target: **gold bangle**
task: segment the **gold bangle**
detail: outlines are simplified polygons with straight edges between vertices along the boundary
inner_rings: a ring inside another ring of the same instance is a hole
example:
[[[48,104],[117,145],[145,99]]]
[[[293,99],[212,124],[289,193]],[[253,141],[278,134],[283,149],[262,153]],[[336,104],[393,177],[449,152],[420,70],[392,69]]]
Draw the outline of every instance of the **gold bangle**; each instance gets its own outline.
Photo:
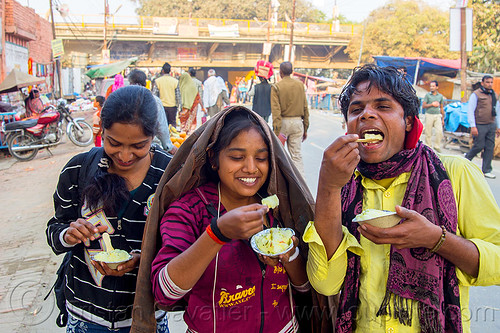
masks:
[[[447,231],[445,227],[443,226],[441,226],[442,230],[442,233],[439,240],[438,241],[430,251],[430,252],[434,253],[438,251],[442,246],[445,240]]]

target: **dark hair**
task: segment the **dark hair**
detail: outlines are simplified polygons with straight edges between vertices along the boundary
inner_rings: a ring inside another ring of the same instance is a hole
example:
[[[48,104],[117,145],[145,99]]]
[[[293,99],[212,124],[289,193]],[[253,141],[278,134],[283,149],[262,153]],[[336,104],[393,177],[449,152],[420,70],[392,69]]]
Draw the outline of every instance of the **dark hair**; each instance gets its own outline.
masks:
[[[396,68],[398,69],[396,70],[401,71],[405,74],[407,73],[407,67],[405,66],[400,66]]]
[[[143,71],[136,69],[134,69],[129,73],[128,77],[127,77],[131,85],[139,85],[145,87],[146,85],[147,76],[146,75]]]
[[[268,79],[264,77],[258,76],[259,79],[261,83],[265,83],[263,82],[268,83],[269,83]]]
[[[157,119],[157,107],[155,99],[149,90],[141,86],[135,85],[130,85],[119,89],[109,96],[104,105],[101,114],[102,125],[103,129],[109,129],[114,123],[133,124],[140,125],[145,135],[153,137],[155,135]]]
[[[162,69],[165,74],[169,74],[171,70],[171,66],[167,61],[162,67]]]
[[[435,83],[436,87],[440,86],[439,85],[437,81],[435,80],[434,80],[429,83]]]
[[[485,75],[484,77],[483,75],[481,82],[483,82],[487,79],[492,79],[494,78],[490,75]]]
[[[223,126],[214,145],[210,149],[211,154],[206,165],[206,172],[210,175],[209,179],[218,179],[218,173],[211,168],[215,166],[217,170],[219,167],[219,155],[222,150],[229,146],[233,139],[238,136],[241,132],[250,130],[251,129],[255,129],[262,137],[268,148],[270,147],[270,142],[263,129],[256,118],[250,112],[236,108],[225,117]]]
[[[143,87],[136,85],[130,85],[118,89],[110,95],[104,104],[101,114],[102,128],[105,130],[111,128],[114,123],[131,124],[136,124],[140,126],[146,136],[154,137],[157,120],[157,107],[155,99],[149,90]],[[94,212],[102,203],[104,211],[108,214],[113,215],[117,214],[123,202],[129,200],[130,196],[125,179],[116,174],[103,171],[99,168],[95,175],[83,191],[83,197],[86,201],[89,208]]]
[[[39,92],[40,91],[36,89],[32,89],[29,94],[28,98],[31,100],[35,98],[34,94]]]
[[[195,77],[196,75],[196,70],[193,68],[189,68],[188,72],[191,77]]]
[[[99,96],[101,95],[95,97],[95,101],[102,107],[103,106],[105,101],[105,97],[103,96]]]
[[[339,98],[339,101],[344,118],[347,119],[348,108],[352,95],[360,92],[356,87],[361,83],[366,81],[370,82],[368,89],[374,86],[383,92],[393,97],[403,108],[405,117],[410,116],[418,117],[419,103],[418,98],[414,89],[408,81],[400,74],[396,68],[391,66],[387,67],[379,67],[372,64],[368,64],[361,67],[356,67],[353,71],[352,76],[344,87]]]
[[[280,64],[280,69],[281,73],[285,75],[286,76],[291,75],[293,71],[293,66],[291,62],[290,62],[287,61]]]

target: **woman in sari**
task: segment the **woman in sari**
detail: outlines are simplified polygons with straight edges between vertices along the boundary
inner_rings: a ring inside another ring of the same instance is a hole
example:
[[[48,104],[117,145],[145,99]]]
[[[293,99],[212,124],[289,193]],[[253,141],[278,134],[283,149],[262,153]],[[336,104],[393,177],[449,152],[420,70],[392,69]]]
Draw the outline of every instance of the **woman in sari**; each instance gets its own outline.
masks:
[[[181,130],[189,134],[196,128],[196,123],[197,107],[200,102],[200,97],[197,86],[191,77],[188,73],[183,73],[179,80],[179,88],[181,93],[182,105],[182,109],[179,114],[180,124]]]
[[[114,84],[112,85],[107,89],[105,99],[108,99],[109,95],[118,89],[124,86],[125,86],[124,81],[124,77],[120,74],[116,74],[114,78]]]

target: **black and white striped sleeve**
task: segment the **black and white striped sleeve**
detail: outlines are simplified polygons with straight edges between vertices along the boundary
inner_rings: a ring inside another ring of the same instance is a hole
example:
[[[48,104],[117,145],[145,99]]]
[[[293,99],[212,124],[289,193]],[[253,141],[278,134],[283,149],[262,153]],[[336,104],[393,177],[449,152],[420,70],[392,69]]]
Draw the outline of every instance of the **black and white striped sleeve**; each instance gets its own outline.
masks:
[[[80,200],[80,196],[78,186],[78,179],[83,159],[83,153],[72,158],[64,167],[60,174],[56,190],[53,196],[54,206],[54,215],[47,223],[46,235],[48,244],[56,254],[63,253],[69,251],[72,247],[62,241],[61,234],[68,228],[70,223],[79,218]]]

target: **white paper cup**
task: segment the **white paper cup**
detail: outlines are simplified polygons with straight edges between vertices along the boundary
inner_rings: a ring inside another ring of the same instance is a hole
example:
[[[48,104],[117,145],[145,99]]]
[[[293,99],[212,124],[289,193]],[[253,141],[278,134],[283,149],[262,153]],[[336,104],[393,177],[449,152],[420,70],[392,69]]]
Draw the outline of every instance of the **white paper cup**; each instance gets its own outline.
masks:
[[[402,218],[395,213],[397,212],[393,212],[392,214],[387,215],[370,219],[360,220],[353,219],[353,222],[356,222],[361,225],[366,224],[364,223],[381,228],[388,228],[392,227],[396,225],[400,222]]]

